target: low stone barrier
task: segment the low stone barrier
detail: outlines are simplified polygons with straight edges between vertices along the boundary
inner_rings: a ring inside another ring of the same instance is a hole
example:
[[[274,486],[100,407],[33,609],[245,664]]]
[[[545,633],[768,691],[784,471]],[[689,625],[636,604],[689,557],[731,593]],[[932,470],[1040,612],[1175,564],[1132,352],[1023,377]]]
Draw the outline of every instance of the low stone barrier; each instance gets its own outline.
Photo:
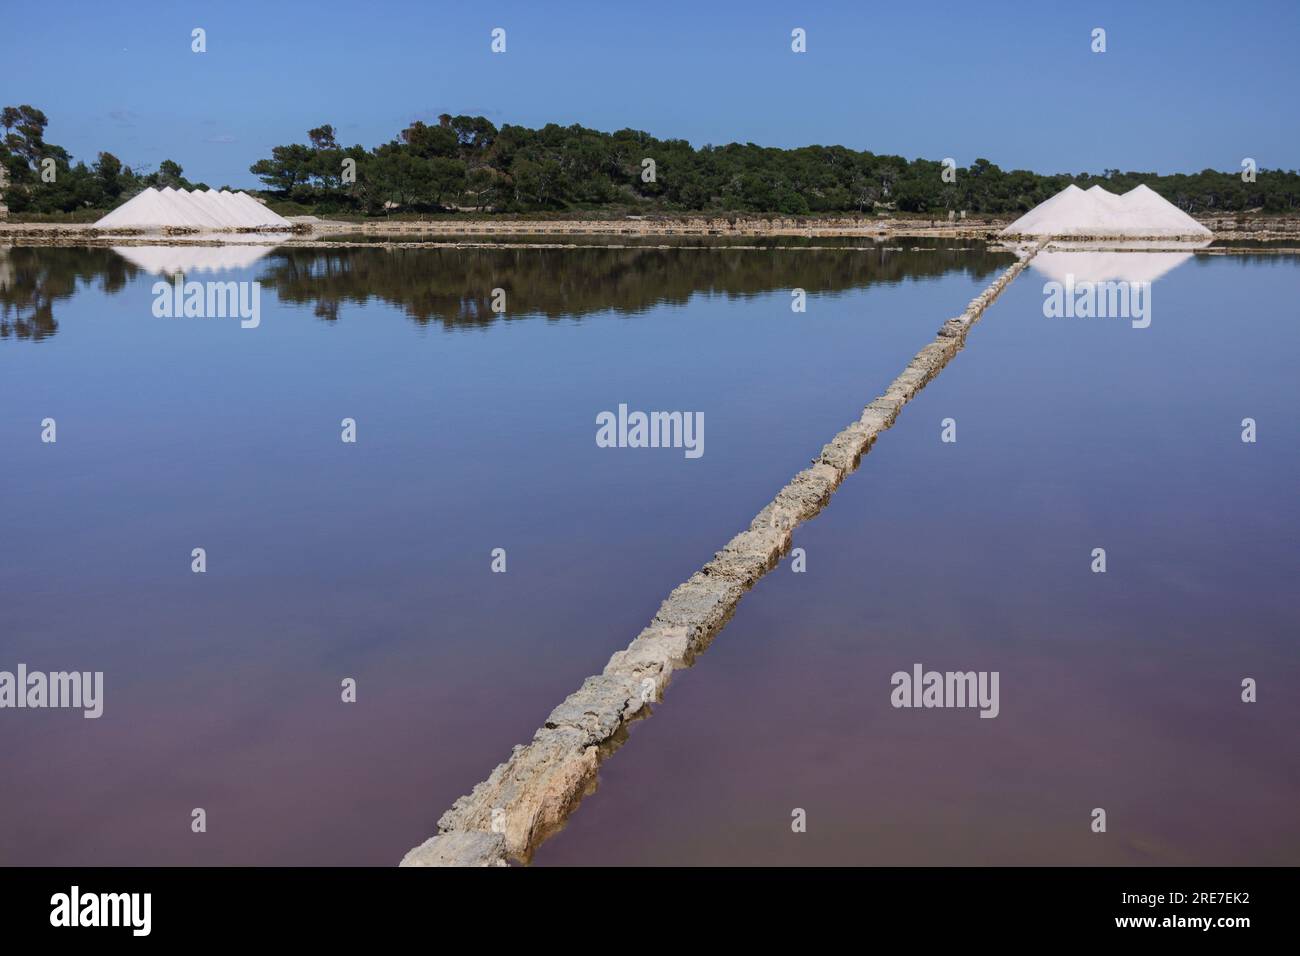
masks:
[[[527,860],[534,849],[559,827],[594,784],[599,763],[620,745],[626,725],[660,699],[674,671],[690,666],[728,620],[743,594],[789,550],[794,529],[817,514],[881,433],[892,426],[903,406],[943,369],[964,344],[968,332],[987,307],[1028,264],[1040,245],[1019,248],[1020,258],[955,317],[945,322],[934,340],[921,349],[883,394],[866,406],[861,415],[826,444],[810,466],[797,474],[755,518],[704,566],[669,594],[648,626],[626,648],[615,653],[600,674],[592,676],[550,713],[529,744],[516,746],[507,760],[440,817],[437,835],[405,854],[401,866],[503,866],[510,859]]]

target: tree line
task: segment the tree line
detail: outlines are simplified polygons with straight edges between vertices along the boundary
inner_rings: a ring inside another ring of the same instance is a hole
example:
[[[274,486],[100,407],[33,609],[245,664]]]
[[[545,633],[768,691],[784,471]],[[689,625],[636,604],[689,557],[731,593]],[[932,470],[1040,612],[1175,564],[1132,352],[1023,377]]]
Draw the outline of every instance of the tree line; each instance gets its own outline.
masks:
[[[443,114],[436,125],[415,121],[390,142],[368,150],[360,145],[341,147],[330,124],[309,130],[307,143],[276,147],[250,168],[275,195],[324,211],[351,211],[372,214],[394,208],[425,212],[465,210],[504,212],[578,211],[610,208],[632,212],[780,213],[789,215],[868,214],[884,210],[911,213],[942,213],[949,210],[1008,215],[1028,210],[1073,182],[1085,188],[1097,182],[1119,193],[1143,182],[1191,214],[1254,210],[1300,212],[1300,171],[1260,170],[1249,183],[1237,172],[1203,171],[1199,173],[1166,175],[1110,169],[1101,173],[1043,175],[1025,170],[1006,171],[984,158],[945,174],[945,163],[824,145],[785,149],[746,144],[694,147],[686,140],[662,139],[628,128],[611,134],[579,126],[496,126],[485,117]]]
[[[1261,168],[1250,182],[1239,171],[1165,175],[1109,169],[1099,173],[1041,175],[1027,170],[1004,170],[982,157],[965,167],[828,145],[783,149],[749,143],[694,147],[685,140],[661,139],[631,128],[608,133],[582,127],[550,124],[538,129],[509,124],[498,127],[485,117],[442,114],[436,123],[412,122],[391,141],[372,148],[340,145],[335,128],[327,124],[309,130],[306,142],[277,146],[249,168],[264,184],[263,196],[297,204],[306,212],[376,215],[393,212],[567,212],[864,215],[886,212],[940,215],[953,211],[1012,216],[1035,206],[1072,182],[1084,188],[1096,183],[1118,193],[1143,182],[1194,216],[1260,210],[1271,213],[1300,213],[1300,171]],[[111,208],[148,186],[194,188],[171,159],[147,174],[126,167],[110,153],[101,153],[93,165],[73,164],[65,149],[44,142],[45,115],[29,106],[4,108],[0,160],[10,172],[9,207],[19,213]],[[54,181],[42,180],[42,163],[53,159]]]
[[[67,149],[44,140],[48,119],[42,111],[29,105],[0,108],[0,166],[5,167],[8,183],[3,192],[3,201],[12,213],[69,213],[81,210],[110,210],[148,187],[196,188],[204,186],[184,179],[182,167],[170,159],[162,161],[154,171],[133,170],[110,152],[100,152],[92,165],[81,161],[74,163]]]

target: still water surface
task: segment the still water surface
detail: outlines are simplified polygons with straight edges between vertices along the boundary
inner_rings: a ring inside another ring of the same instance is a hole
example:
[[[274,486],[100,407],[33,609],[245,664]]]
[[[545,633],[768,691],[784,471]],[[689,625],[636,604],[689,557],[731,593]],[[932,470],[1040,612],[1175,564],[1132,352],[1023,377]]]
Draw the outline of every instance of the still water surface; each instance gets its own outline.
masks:
[[[8,483],[0,511],[0,669],[103,670],[104,717],[92,721],[66,711],[0,711],[0,862],[15,864],[390,864],[432,832],[438,815],[532,733],[552,707],[641,630],[663,597],[749,520],[1012,257],[940,244],[921,252],[796,249],[273,249],[239,267],[189,277],[262,283],[261,326],[243,330],[236,319],[158,319],[141,250],[13,247],[0,251],[0,447]],[[679,450],[597,449],[595,415],[618,407],[704,412],[705,455],[690,461]],[[851,589],[836,599],[846,627],[855,626]],[[909,593],[928,605],[929,579],[910,577]],[[507,574],[489,572],[492,549],[507,549]],[[208,833],[190,833],[191,810],[206,809]],[[357,420],[357,444],[340,442],[342,418]],[[507,290],[506,316],[490,311],[492,288]],[[340,680],[357,680],[357,703],[340,702]],[[193,548],[207,549],[207,573],[190,573]],[[57,420],[57,444],[40,442],[42,419]],[[790,311],[794,287],[808,290],[807,312]],[[608,765],[637,763],[639,744]],[[556,846],[584,846],[564,833]]]
[[[1300,551],[1300,383],[1300,259],[1276,256],[1191,258],[1154,281],[1148,329],[1115,319],[1045,319],[1043,289],[1057,267],[1081,275],[1083,259],[1030,266],[986,313],[961,354],[906,410],[818,518],[794,534],[807,556],[807,572],[792,573],[789,558],[757,584],[707,653],[673,683],[652,719],[635,723],[625,747],[602,767],[600,787],[534,859],[534,864],[1109,864],[1294,865],[1300,862],[1300,615],[1294,589]],[[938,671],[999,671],[1000,715],[981,720],[975,710],[892,708],[891,675],[917,663]],[[1257,681],[1258,703],[1241,703],[1241,680]],[[793,809],[807,811],[807,833],[791,832]],[[1258,442],[1240,441],[1246,417],[1257,420]],[[956,419],[956,443],[940,442],[944,418]],[[1107,572],[1092,574],[1093,548],[1107,552]],[[1091,832],[1094,808],[1107,812],[1107,833]]]

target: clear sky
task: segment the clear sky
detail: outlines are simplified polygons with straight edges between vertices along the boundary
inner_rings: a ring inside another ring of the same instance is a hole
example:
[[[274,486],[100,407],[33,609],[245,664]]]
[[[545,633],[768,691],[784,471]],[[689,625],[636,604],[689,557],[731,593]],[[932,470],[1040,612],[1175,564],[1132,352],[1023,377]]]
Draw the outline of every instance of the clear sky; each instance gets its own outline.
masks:
[[[73,0],[67,3],[8,2],[0,23],[0,105],[33,104],[50,116],[47,138],[89,162],[104,149],[133,166],[155,167],[165,157],[179,161],[190,179],[244,187],[258,184],[247,168],[277,144],[306,141],[306,129],[331,122],[345,144],[377,145],[417,118],[434,121],[441,112],[483,114],[497,124],[577,123],[604,130],[632,127],[701,144],[737,141],[776,146],[827,144],[968,163],[982,156],[1004,167],[1054,172],[1237,170],[1246,155],[1268,168],[1300,168],[1300,55],[1300,1],[1276,0],[1239,4],[1165,0],[1138,2],[948,2],[944,0],[833,0],[817,3],[718,0],[435,2],[431,0],[259,0]],[[507,53],[490,52],[490,30],[506,29]],[[191,53],[191,29],[207,30],[207,53]],[[790,52],[793,28],[807,30],[807,54]],[[1105,28],[1107,52],[1091,53],[1091,30]]]

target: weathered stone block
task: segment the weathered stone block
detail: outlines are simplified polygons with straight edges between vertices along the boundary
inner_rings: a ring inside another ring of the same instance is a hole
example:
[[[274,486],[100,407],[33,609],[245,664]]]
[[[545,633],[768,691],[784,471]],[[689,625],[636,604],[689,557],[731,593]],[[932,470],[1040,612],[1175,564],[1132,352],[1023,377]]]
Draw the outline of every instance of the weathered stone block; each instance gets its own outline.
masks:
[[[586,736],[585,745],[594,745],[609,739],[619,729],[626,718],[641,708],[640,687],[629,675],[603,673],[586,679],[581,687],[555,708],[544,723],[546,729],[569,727],[583,732]]]
[[[697,572],[686,582],[674,589],[661,605],[652,624],[687,628],[693,643],[722,623],[735,606],[744,591],[743,587],[733,580]]]
[[[398,866],[405,867],[500,867],[507,866],[504,835],[498,833],[475,831],[458,831],[434,836],[406,854]]]

